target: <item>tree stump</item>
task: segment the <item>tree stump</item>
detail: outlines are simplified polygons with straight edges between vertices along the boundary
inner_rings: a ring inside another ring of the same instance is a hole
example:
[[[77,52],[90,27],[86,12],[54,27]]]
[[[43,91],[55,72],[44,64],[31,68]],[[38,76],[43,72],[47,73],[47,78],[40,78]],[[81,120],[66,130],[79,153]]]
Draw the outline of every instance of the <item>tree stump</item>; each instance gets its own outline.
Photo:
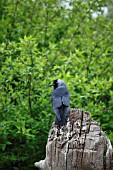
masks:
[[[110,170],[112,169],[111,165],[112,159],[112,147],[110,141],[101,129],[98,123],[91,119],[89,114],[87,111],[83,111],[79,109],[71,109],[69,113],[68,114],[68,120],[66,125],[60,128],[57,126],[52,126],[52,127],[49,133],[48,140],[46,147],[46,156],[45,160],[41,160],[40,162],[36,162],[35,165],[38,169],[43,170]]]

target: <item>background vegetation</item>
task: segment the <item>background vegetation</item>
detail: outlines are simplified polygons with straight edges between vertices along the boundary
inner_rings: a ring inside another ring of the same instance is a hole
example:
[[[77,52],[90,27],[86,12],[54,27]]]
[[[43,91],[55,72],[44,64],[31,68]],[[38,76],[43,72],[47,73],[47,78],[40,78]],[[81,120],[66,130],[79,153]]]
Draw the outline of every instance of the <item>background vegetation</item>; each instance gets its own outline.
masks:
[[[49,130],[54,119],[54,116],[51,105],[51,93],[52,89],[48,86],[53,80],[59,78],[64,80],[67,85],[71,95],[71,107],[81,108],[89,111],[94,119],[99,122],[103,130],[108,136],[113,144],[113,16],[112,8],[113,6],[113,1],[101,0],[61,0],[1,0],[0,3],[0,82],[0,169],[19,170],[29,170],[34,169],[33,166],[34,162],[44,158],[45,156],[45,147]],[[105,15],[103,10],[106,6],[108,13]],[[95,13],[97,17],[93,17]]]

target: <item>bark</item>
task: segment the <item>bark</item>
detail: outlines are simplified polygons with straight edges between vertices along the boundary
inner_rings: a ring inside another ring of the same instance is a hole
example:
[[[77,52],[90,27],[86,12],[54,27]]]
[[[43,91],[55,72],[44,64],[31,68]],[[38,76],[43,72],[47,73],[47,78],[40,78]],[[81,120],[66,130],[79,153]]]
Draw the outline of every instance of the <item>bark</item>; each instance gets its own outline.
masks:
[[[99,125],[100,124],[94,121],[94,120],[90,118],[90,114],[86,111],[84,111],[77,109],[71,109],[68,115],[68,120],[66,125],[60,128],[57,126],[52,126],[52,127],[49,133],[48,140],[46,147],[46,156],[45,160],[41,160],[40,162],[36,162],[35,165],[38,169],[43,170],[110,170],[112,169],[111,165],[112,161],[112,147],[110,141],[101,129]]]

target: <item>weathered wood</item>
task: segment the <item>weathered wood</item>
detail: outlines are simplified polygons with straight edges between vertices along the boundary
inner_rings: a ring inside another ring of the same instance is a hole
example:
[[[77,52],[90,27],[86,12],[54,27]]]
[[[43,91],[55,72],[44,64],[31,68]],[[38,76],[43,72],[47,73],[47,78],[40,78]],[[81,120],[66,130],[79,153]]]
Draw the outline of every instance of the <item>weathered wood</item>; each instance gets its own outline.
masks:
[[[110,141],[103,132],[100,127],[98,123],[91,119],[89,114],[88,112],[77,109],[71,109],[68,115],[68,121],[66,125],[61,128],[60,128],[56,126],[52,126],[48,137],[48,141],[46,147],[46,156],[45,160],[41,160],[40,162],[35,162],[35,166],[41,170],[110,170],[112,169],[111,165],[112,157],[112,147]]]

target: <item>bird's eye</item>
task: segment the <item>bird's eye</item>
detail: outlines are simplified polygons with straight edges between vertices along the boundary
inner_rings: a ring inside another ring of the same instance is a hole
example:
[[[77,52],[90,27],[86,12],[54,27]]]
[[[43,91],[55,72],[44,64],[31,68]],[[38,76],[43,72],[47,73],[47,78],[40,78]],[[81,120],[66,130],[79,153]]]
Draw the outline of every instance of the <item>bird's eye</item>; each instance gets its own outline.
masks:
[[[58,84],[58,80],[54,80],[54,84]]]

